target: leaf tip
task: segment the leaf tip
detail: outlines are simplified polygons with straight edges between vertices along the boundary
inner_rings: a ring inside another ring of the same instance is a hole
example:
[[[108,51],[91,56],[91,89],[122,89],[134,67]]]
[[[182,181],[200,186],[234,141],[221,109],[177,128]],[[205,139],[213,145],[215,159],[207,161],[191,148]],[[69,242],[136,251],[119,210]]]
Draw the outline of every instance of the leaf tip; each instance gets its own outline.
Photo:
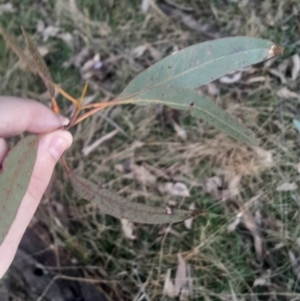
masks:
[[[266,58],[267,59],[271,58],[278,55],[282,54],[284,50],[284,48],[278,45],[274,44],[273,44],[269,50]]]

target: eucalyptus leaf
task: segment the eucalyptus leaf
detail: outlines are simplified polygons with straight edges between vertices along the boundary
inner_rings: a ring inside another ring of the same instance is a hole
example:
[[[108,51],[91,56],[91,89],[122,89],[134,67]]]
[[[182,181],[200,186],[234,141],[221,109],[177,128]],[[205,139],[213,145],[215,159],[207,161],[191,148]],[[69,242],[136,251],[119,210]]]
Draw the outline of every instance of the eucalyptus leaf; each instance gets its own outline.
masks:
[[[24,37],[26,41],[27,47],[31,56],[34,67],[33,67],[36,71],[36,73],[40,76],[48,90],[51,97],[55,97],[55,89],[53,83],[52,77],[45,63],[36,46],[33,42],[31,38],[22,26],[21,25],[22,32]]]
[[[129,100],[127,100],[127,103],[132,103],[138,105],[145,105],[153,103],[158,103],[180,110],[189,111],[192,116],[199,118],[230,136],[243,142],[249,145],[258,145],[257,141],[253,138],[250,130],[249,130],[223,110],[218,107],[214,102],[192,90],[175,87],[159,86],[160,87],[155,87],[139,93]]]
[[[37,48],[28,34],[22,26],[21,28],[31,57],[26,56],[22,49],[18,45],[12,35],[9,35],[0,25],[0,35],[2,35],[6,42],[9,46],[24,64],[29,68],[32,73],[37,74],[41,77],[51,96],[54,97],[55,93],[55,85],[53,82],[52,77],[44,61]]]
[[[33,62],[25,55],[23,51],[18,45],[12,35],[7,34],[5,30],[0,26],[0,35],[2,35],[7,44],[19,58],[24,64],[26,64],[29,69],[35,74],[36,74],[36,70],[35,70]]]
[[[165,85],[174,86],[183,88],[192,89],[202,86],[220,77],[233,71],[265,60],[282,53],[282,48],[267,40],[257,38],[245,37],[231,37],[205,42],[191,46],[177,52],[167,57],[153,65],[133,79],[120,95],[120,99],[132,98],[136,94],[154,87]]]
[[[70,181],[74,189],[79,195],[82,198],[96,203],[102,213],[110,215],[120,219],[127,219],[133,222],[140,223],[153,224],[170,223],[179,222],[199,215],[199,212],[195,210],[187,210],[175,209],[168,207],[163,208],[151,207],[144,204],[131,202],[128,201],[124,198],[108,190],[100,188],[95,184],[86,179],[85,179],[70,172]]]
[[[36,159],[39,139],[38,136],[31,135],[24,138],[14,147],[10,151],[4,161],[1,173],[0,174],[0,245],[1,245],[9,230],[16,216],[19,207],[27,189],[29,184]]]

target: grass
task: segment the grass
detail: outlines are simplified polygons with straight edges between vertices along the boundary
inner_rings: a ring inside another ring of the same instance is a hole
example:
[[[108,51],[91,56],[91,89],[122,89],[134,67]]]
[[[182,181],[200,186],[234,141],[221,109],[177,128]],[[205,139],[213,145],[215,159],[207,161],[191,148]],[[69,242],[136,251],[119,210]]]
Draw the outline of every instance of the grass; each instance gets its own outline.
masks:
[[[252,75],[246,74],[240,82],[232,85],[217,84],[222,95],[214,100],[251,127],[261,142],[260,146],[273,154],[272,166],[253,151],[235,142],[186,114],[156,107],[125,107],[103,112],[132,138],[119,134],[99,147],[82,161],[82,146],[99,138],[115,128],[99,115],[91,118],[73,130],[75,144],[67,153],[67,161],[78,173],[122,194],[131,200],[157,205],[170,202],[187,207],[193,201],[207,212],[205,216],[195,219],[191,231],[182,224],[172,225],[172,231],[166,226],[134,225],[136,240],[131,241],[124,236],[120,222],[112,217],[104,216],[93,206],[77,198],[66,181],[62,168],[58,166],[47,202],[41,205],[36,215],[59,239],[73,260],[82,266],[90,279],[104,279],[112,294],[106,297],[113,301],[115,296],[122,300],[170,300],[163,293],[164,280],[168,268],[174,280],[177,264],[177,252],[182,253],[190,274],[188,287],[190,300],[270,300],[273,294],[275,300],[292,300],[298,297],[300,288],[289,258],[289,250],[299,257],[299,200],[298,191],[278,192],[274,189],[283,182],[300,182],[297,168],[299,152],[299,138],[291,123],[299,110],[298,102],[291,99],[284,101],[278,99],[276,92],[281,86],[280,81],[259,66],[254,76],[266,76],[268,81],[251,85],[243,84]],[[79,95],[84,82],[79,66],[62,67],[63,63],[80,52],[85,47],[90,47],[92,54],[85,58],[83,63],[92,58],[95,53],[100,53],[108,70],[105,74],[93,73],[88,95],[98,93],[102,98],[119,93],[136,74],[156,61],[149,50],[136,59],[130,50],[147,42],[163,57],[175,50],[207,39],[207,35],[192,29],[178,21],[161,15],[152,7],[146,16],[139,12],[140,1],[107,1],[99,6],[93,1],[76,1],[80,12],[75,23],[65,7],[64,1],[39,2],[29,1],[10,1],[22,14],[4,14],[0,23],[21,38],[18,28],[21,23],[33,35],[38,43],[49,47],[49,53],[45,58],[54,79],[73,95]],[[190,14],[210,34],[229,35],[247,35],[267,38],[285,47],[285,54],[274,63],[275,67],[293,54],[299,52],[299,21],[295,15],[296,1],[243,1],[239,4],[234,1],[192,1],[175,1],[193,8]],[[235,219],[236,213],[233,206],[217,199],[200,186],[202,182],[215,175],[220,175],[221,170],[224,190],[236,174],[243,175],[236,203],[244,204],[255,196],[260,195],[259,201],[249,207],[249,213],[259,221],[266,252],[262,261],[257,262],[253,239],[247,228],[240,226],[233,233],[227,234],[227,226]],[[45,89],[40,80],[19,69],[13,54],[4,47],[4,42],[0,39],[0,93],[40,98]],[[117,163],[127,167],[131,164],[142,164],[152,170],[158,180],[155,184],[143,184],[135,178],[129,178],[115,168]],[[36,29],[38,19],[44,20],[46,26],[54,25],[73,35],[73,49],[55,35],[45,43]],[[191,198],[181,198],[159,193],[158,184],[170,181],[182,181],[189,187]],[[173,118],[187,133],[187,140],[182,142],[172,127]],[[254,286],[254,281],[267,272],[269,285]],[[63,212],[56,211],[55,202],[62,204]],[[298,84],[291,84],[290,88],[299,94]],[[60,99],[60,103],[66,111],[69,104]],[[55,218],[46,214],[51,209],[55,214]],[[59,219],[62,227],[58,226],[54,219]]]

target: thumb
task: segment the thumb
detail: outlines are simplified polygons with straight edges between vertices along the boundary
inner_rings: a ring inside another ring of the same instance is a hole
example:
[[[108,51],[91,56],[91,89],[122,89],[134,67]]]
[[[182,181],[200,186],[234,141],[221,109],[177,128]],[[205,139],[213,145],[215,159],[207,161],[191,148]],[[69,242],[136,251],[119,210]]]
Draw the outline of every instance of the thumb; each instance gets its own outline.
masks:
[[[33,171],[32,178],[31,178],[27,192],[31,198],[36,199],[40,199],[48,185],[55,165],[60,157],[66,149],[70,146],[72,142],[72,138],[71,134],[67,131],[62,130],[58,130],[43,136],[40,141],[37,156],[36,162]]]
[[[34,214],[43,194],[49,183],[55,165],[62,154],[72,143],[72,136],[68,131],[58,130],[43,136],[40,141],[36,161],[28,188],[23,198],[15,219],[8,232],[0,248],[0,278],[1,278],[11,263],[14,257],[21,239],[31,219]]]

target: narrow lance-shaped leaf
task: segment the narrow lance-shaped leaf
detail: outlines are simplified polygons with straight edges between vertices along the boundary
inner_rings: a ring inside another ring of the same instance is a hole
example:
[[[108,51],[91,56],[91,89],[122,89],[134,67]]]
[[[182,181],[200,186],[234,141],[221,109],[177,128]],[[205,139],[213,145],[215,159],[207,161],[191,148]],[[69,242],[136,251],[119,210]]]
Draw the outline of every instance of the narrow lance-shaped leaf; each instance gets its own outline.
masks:
[[[31,135],[33,136],[28,136],[23,139],[14,147],[10,151],[4,161],[2,170],[0,174],[0,245],[1,245],[9,230],[16,216],[17,211],[28,187],[36,159],[38,147],[39,137]]]
[[[7,34],[4,29],[0,26],[0,34],[1,34],[8,45],[19,58],[23,63],[27,65],[28,69],[29,67],[32,73],[33,72],[35,74],[37,73],[33,63],[24,53],[23,51],[18,45],[12,36]]]
[[[232,137],[250,145],[257,145],[257,141],[252,136],[251,132],[239,122],[221,109],[209,99],[192,90],[175,87],[160,86],[149,89],[136,95],[131,99],[123,102],[132,103],[138,105],[146,105],[152,103],[159,103],[173,108],[190,112],[192,116],[199,118],[223,132]]]
[[[53,97],[55,96],[55,89],[53,85],[53,81],[50,73],[45,63],[36,46],[31,39],[31,38],[27,33],[23,27],[21,26],[22,31],[24,37],[26,41],[27,47],[31,56],[32,56],[32,60],[35,67],[34,67],[36,71],[43,81],[49,92],[52,98]]]
[[[102,213],[110,215],[120,219],[127,219],[133,222],[150,224],[173,223],[182,221],[199,215],[198,211],[175,209],[168,207],[162,208],[152,207],[139,203],[129,202],[124,198],[108,190],[100,188],[95,184],[87,180],[72,173],[69,173],[70,181],[75,191],[84,199],[95,202],[99,207]]]
[[[18,45],[12,36],[6,33],[4,29],[0,25],[0,33],[3,37],[8,45],[25,65],[29,68],[31,72],[40,76],[48,90],[51,96],[54,97],[55,93],[55,84],[54,84],[50,73],[46,65],[37,48],[33,42],[30,37],[26,32],[23,27],[21,27],[24,37],[26,41],[27,47],[32,58],[29,58]]]
[[[135,94],[148,89],[163,85],[165,86],[170,85],[183,88],[192,89],[202,86],[228,73],[265,60],[282,53],[283,49],[267,40],[257,38],[245,37],[230,37],[202,43],[191,46],[179,51],[176,53],[167,57],[153,65],[133,79],[129,85],[124,90],[120,96],[120,99],[131,98]]]

